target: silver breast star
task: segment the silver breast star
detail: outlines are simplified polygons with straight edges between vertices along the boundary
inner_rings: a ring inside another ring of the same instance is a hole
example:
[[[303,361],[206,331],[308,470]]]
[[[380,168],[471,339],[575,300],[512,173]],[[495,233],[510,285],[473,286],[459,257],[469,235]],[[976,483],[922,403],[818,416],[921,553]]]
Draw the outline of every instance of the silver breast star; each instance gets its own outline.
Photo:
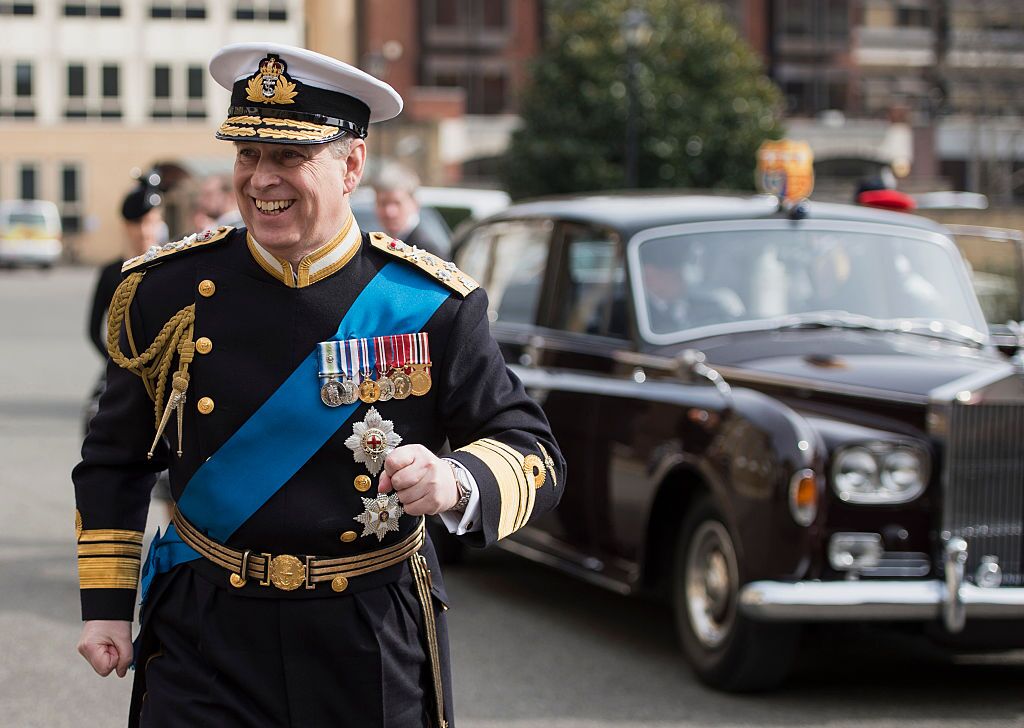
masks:
[[[353,519],[365,526],[361,536],[375,535],[380,542],[388,532],[397,532],[399,528],[399,520],[404,512],[396,493],[388,495],[380,495],[375,498],[361,498],[365,511]]]
[[[394,425],[392,421],[383,419],[375,407],[371,407],[362,422],[356,422],[353,426],[353,434],[346,439],[345,445],[353,451],[355,463],[365,463],[371,475],[375,476],[379,473],[388,454],[402,442],[402,438],[394,430]]]

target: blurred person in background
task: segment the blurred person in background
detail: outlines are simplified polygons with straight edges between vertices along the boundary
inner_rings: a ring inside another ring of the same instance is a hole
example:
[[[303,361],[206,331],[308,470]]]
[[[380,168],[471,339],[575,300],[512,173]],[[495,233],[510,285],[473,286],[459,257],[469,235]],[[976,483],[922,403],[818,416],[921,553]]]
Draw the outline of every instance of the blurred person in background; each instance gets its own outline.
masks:
[[[93,296],[88,322],[88,337],[104,360],[109,358],[107,346],[107,312],[116,289],[122,279],[122,267],[124,259],[144,254],[150,248],[166,241],[166,228],[161,207],[162,198],[156,185],[160,183],[159,176],[152,173],[140,180],[124,199],[121,210],[124,232],[124,258],[119,257],[101,269]],[[106,386],[106,375],[104,366],[87,402],[83,418],[83,432],[88,432],[89,424],[98,409],[99,399]],[[164,520],[169,520],[171,500],[166,470],[160,474],[152,493],[154,498],[162,503]]]
[[[237,227],[242,224],[241,217],[239,213],[230,175],[216,174],[205,177],[200,185],[194,204],[191,225],[196,232],[219,227],[223,225]]]
[[[420,206],[416,198],[416,193],[420,185],[420,181],[417,175],[406,167],[393,163],[383,167],[373,183],[376,213],[381,224],[387,234],[408,244],[422,249],[438,257],[446,258],[450,250],[450,241],[434,238],[430,231],[420,223]]]
[[[88,321],[88,337],[102,358],[107,359],[106,313],[112,297],[122,278],[121,269],[124,259],[142,254],[149,248],[159,244],[166,235],[166,228],[160,206],[162,199],[158,189],[152,182],[153,174],[139,181],[124,199],[121,210],[123,222],[124,240],[122,256],[102,267],[95,288]],[[159,176],[155,181],[159,185]]]

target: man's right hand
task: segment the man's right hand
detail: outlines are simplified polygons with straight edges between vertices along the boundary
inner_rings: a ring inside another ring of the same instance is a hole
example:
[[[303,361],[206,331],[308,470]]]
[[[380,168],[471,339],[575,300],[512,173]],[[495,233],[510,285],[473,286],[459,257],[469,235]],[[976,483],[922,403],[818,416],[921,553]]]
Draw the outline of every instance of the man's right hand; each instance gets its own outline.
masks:
[[[132,662],[133,650],[131,636],[131,622],[116,620],[91,620],[85,622],[78,645],[78,651],[90,664],[99,675],[104,677],[110,674],[115,669],[118,677],[124,677]]]

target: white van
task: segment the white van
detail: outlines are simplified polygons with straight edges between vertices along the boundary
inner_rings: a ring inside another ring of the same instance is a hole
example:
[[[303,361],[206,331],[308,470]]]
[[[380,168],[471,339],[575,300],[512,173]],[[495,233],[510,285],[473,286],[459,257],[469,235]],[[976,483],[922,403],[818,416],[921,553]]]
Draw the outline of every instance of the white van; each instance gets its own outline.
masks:
[[[52,202],[39,200],[0,201],[0,265],[35,265],[48,268],[60,259],[63,247],[61,239],[62,233],[61,222],[57,206]]]

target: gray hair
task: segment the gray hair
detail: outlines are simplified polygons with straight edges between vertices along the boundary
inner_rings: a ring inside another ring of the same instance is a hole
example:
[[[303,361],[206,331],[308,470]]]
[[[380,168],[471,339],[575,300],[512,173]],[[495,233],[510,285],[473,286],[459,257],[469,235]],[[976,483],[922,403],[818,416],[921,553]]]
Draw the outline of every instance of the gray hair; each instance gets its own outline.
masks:
[[[355,137],[344,131],[342,135],[328,143],[328,148],[333,158],[338,159],[346,157],[350,154],[355,142]]]
[[[372,186],[376,192],[389,192],[396,191],[405,192],[410,195],[414,195],[420,185],[420,181],[417,175],[411,170],[397,163],[390,163],[380,169],[373,181]]]

